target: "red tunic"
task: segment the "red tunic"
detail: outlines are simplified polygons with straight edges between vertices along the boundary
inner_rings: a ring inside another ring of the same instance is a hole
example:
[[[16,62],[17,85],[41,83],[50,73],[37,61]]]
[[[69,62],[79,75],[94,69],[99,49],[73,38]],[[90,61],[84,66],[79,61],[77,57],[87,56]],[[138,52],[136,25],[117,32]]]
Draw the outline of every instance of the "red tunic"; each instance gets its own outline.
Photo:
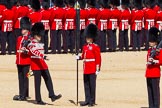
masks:
[[[45,30],[49,30],[50,28],[49,20],[50,20],[51,13],[49,9],[47,10],[43,9],[41,10],[42,16],[41,22],[43,23]]]
[[[29,45],[28,44],[29,54],[31,58],[31,70],[44,70],[48,69],[48,67],[44,59],[44,44],[36,42],[38,41],[34,39],[33,39]]]
[[[131,14],[129,9],[124,9],[126,10],[122,10],[121,13],[119,21],[119,29],[123,31],[123,30],[128,29],[129,29],[129,23],[131,15]]]
[[[80,9],[80,30],[84,30],[86,26],[86,22],[88,13],[87,10],[83,9]]]
[[[36,12],[32,11],[28,16],[30,19],[32,23],[32,25],[33,25],[38,22],[41,22],[42,17],[42,13],[39,11]]]
[[[20,26],[20,22],[21,18],[28,15],[29,13],[29,8],[25,6],[19,6],[19,8],[18,6],[14,16],[14,21],[15,23],[14,28],[18,28],[19,30]]]
[[[92,23],[97,25],[98,21],[97,22],[97,18],[99,11],[99,10],[95,8],[87,8],[88,14],[87,20],[87,24],[88,26],[91,22]]]
[[[161,32],[162,28],[162,11],[158,11],[156,15],[155,21],[156,19],[156,25],[155,25]]]
[[[102,30],[107,30],[108,27],[107,27],[110,16],[111,18],[111,13],[109,9],[100,8],[99,11],[98,16],[97,14],[98,28],[99,30],[104,31]]]
[[[109,19],[108,28],[108,29],[112,30],[117,29],[120,16],[121,13],[120,10],[119,10],[116,8],[111,8],[110,12],[111,10],[111,15]]]
[[[3,10],[7,9],[6,8],[5,6],[0,4],[0,21],[2,17],[2,14]],[[1,23],[0,25],[1,27]]]
[[[155,26],[155,22],[156,12],[152,9],[146,8],[146,10],[144,12],[144,19],[145,29],[148,30],[152,27]]]
[[[142,30],[142,26],[143,18],[144,14],[142,10],[133,10],[131,14],[131,18],[130,22],[131,26],[131,30],[137,31],[138,30]]]
[[[97,66],[101,67],[101,58],[100,49],[98,45],[94,44],[87,44],[83,46],[83,50],[81,58],[84,62],[83,67],[84,65],[83,69],[84,67],[84,74],[94,74],[96,72],[96,68]]]
[[[154,5],[156,6],[152,9],[157,13],[160,9],[161,8],[157,5]]]
[[[76,10],[73,8],[69,7],[68,9],[67,7],[65,14],[65,18],[64,29],[67,30],[74,30],[76,28],[75,24],[76,26],[75,22],[76,16]]]
[[[55,7],[55,9],[54,7],[52,11],[51,9],[51,15],[50,20],[51,26],[51,30],[56,30],[63,29],[63,26],[64,22],[63,24],[65,17],[65,10],[64,9],[59,7]]]
[[[30,65],[31,61],[30,56],[28,54],[20,53],[19,51],[19,49],[20,51],[23,46],[22,45],[23,41],[28,39],[28,36],[20,36],[17,38],[16,51],[16,64],[21,65]]]
[[[0,22],[2,25],[2,31],[5,32],[9,32],[13,31],[13,26],[14,14],[13,10],[8,9],[4,9],[2,13],[2,17],[0,21]]]
[[[156,77],[160,77],[161,75],[160,70],[161,72],[160,65],[162,65],[162,49],[158,55],[154,57],[155,60],[159,60],[159,63],[157,64],[151,65],[147,65],[146,68],[146,72],[145,77],[150,78]],[[149,49],[148,51],[147,58],[147,62],[150,55],[151,49]]]

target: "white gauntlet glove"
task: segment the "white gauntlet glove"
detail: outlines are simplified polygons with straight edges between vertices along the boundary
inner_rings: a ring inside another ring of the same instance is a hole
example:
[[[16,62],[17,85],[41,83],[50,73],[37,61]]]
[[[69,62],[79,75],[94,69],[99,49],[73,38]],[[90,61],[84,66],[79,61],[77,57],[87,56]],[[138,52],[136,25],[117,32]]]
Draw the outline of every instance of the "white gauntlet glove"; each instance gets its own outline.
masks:
[[[96,71],[96,73],[94,74],[99,75],[100,71]]]
[[[80,60],[80,56],[78,55],[74,56],[76,57],[76,60]]]

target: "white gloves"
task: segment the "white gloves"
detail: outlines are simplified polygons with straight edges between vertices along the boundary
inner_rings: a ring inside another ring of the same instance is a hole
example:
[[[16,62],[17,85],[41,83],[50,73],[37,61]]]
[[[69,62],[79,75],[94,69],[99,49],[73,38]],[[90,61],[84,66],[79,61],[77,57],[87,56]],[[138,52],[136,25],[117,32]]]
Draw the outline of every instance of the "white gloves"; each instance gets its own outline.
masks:
[[[153,58],[149,58],[147,64],[148,65],[158,64],[159,62],[159,60],[154,60]]]
[[[99,75],[100,71],[96,71],[96,75]]]
[[[76,60],[79,60],[80,58],[80,56],[78,55],[76,55]]]

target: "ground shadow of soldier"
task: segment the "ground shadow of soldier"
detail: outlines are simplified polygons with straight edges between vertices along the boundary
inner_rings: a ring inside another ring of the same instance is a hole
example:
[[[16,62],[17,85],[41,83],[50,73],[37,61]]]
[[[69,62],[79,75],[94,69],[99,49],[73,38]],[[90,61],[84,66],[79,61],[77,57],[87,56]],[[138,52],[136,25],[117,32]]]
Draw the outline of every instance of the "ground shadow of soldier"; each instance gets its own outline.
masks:
[[[34,100],[27,100],[28,103],[36,104],[36,101]],[[51,106],[55,104],[52,104],[46,103],[46,105],[51,105]]]

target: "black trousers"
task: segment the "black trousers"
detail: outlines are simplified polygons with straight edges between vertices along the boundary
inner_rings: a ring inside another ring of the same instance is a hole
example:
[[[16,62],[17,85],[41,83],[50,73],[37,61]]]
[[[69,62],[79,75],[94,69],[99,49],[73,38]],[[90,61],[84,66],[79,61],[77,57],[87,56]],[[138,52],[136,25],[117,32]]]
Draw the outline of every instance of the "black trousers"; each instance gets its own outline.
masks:
[[[45,84],[49,93],[49,98],[55,95],[54,94],[54,93],[52,80],[48,69],[46,70],[33,70],[34,74],[35,89],[35,93],[36,101],[41,101],[42,100],[41,95],[40,89],[41,83],[41,75],[43,77]]]
[[[82,51],[82,48],[86,42],[84,34],[84,30],[81,30],[80,33],[80,48]]]
[[[56,53],[56,50],[58,50],[58,53],[61,53],[61,42],[62,30],[51,30],[51,38],[52,36],[51,44],[51,48],[53,53]]]
[[[84,74],[84,83],[85,97],[85,101],[91,104],[95,104],[96,96],[96,75],[94,74]]]
[[[147,88],[148,94],[149,108],[160,108],[160,89],[159,85],[160,81],[160,78],[148,78],[146,79],[147,83]]]
[[[1,52],[2,54],[6,54],[6,43],[8,43],[8,53],[11,54],[12,50],[16,48],[13,46],[13,42],[14,38],[13,36],[13,32],[2,32],[2,34],[1,41],[2,39],[1,46]]]
[[[19,86],[19,94],[20,96],[29,97],[29,81],[27,77],[28,76],[26,76],[29,71],[30,65],[17,65],[18,74]]]
[[[145,39],[146,37],[145,44],[145,49],[148,50],[149,48],[149,30],[146,30],[145,28]]]
[[[117,39],[116,33],[116,29],[114,30],[108,30],[108,45],[109,49],[114,50],[116,50],[117,45],[117,41],[116,37]]]
[[[63,38],[64,44],[64,51],[67,52],[68,50],[69,49],[70,49],[70,53],[71,51],[72,53],[75,48],[75,30],[65,30],[64,33],[64,38],[63,36],[64,40]]]
[[[131,33],[132,31],[133,43],[133,50],[136,50],[137,47],[139,51],[141,46],[142,41],[141,34],[142,36],[142,31],[141,30],[137,31],[132,30]]]
[[[14,30],[14,34],[13,39],[14,37],[13,44],[14,48],[15,46],[15,52],[16,50],[16,43],[17,45],[16,41],[17,43],[17,38],[20,36],[22,36],[21,29],[16,29]]]
[[[120,30],[119,33],[119,50],[123,50],[123,47],[125,47],[126,52],[129,48],[128,47],[128,42],[129,44],[128,39],[128,30],[123,30],[125,31]]]
[[[45,52],[43,53],[47,54],[48,52],[48,34],[49,30],[45,30],[45,34],[42,38],[41,40],[44,44],[44,46]]]
[[[105,52],[106,50],[106,41],[107,39],[106,38],[107,30],[102,30],[104,31],[100,31],[99,33],[98,42],[99,40],[98,45],[100,46],[101,50],[101,52]]]

